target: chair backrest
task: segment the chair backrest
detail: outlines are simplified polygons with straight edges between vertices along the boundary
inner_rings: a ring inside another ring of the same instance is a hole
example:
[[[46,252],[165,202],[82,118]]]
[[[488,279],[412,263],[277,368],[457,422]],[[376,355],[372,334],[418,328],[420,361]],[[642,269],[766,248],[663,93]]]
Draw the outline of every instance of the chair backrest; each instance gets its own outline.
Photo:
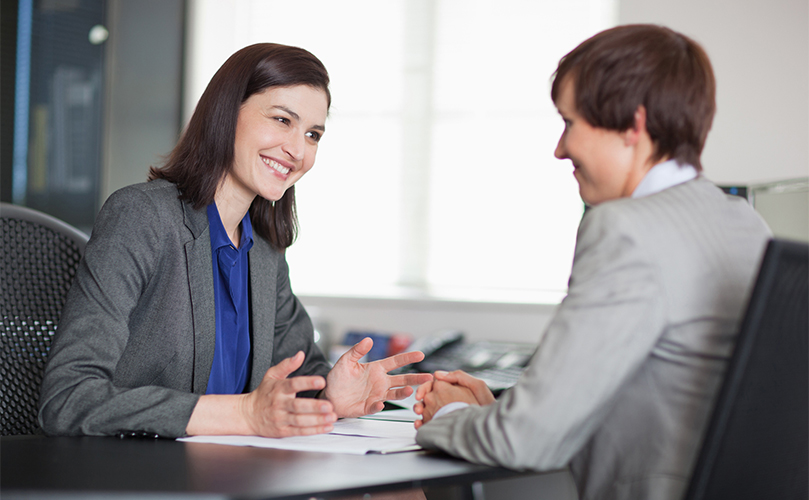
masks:
[[[687,500],[724,499],[744,500],[753,499],[806,500],[809,477],[809,294],[809,244],[772,240],[767,247],[732,357],[711,418],[686,496]]]
[[[32,209],[0,203],[0,227],[2,263],[0,267],[0,435],[33,434],[38,432],[37,413],[38,400],[46,359],[68,290],[74,278],[88,239],[87,235],[57,219]]]

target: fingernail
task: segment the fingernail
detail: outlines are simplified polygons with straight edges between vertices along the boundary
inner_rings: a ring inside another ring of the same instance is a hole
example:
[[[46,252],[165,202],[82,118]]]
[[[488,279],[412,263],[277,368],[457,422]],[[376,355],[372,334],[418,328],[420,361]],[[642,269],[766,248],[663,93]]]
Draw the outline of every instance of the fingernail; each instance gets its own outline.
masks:
[[[436,377],[437,376],[444,376],[448,374],[448,372],[447,371],[439,370],[435,372]]]

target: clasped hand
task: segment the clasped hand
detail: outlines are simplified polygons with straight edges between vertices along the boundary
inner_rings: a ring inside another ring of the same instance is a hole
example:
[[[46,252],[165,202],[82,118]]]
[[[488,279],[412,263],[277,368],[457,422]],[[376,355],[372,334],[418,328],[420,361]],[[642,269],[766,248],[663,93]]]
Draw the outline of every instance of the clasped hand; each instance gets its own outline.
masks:
[[[464,402],[468,404],[481,406],[493,403],[495,398],[484,382],[462,371],[458,370],[451,372],[439,371],[435,372],[433,381],[429,381],[420,386],[416,393],[417,402],[413,408],[416,413],[422,416],[422,420],[416,420],[414,425],[417,429],[431,420],[440,408],[452,402]]]
[[[388,375],[389,371],[423,360],[424,354],[418,351],[403,353],[367,364],[358,361],[369,352],[374,343],[370,338],[365,338],[346,352],[338,361],[325,379],[320,376],[287,377],[301,366],[304,360],[302,351],[284,360],[268,370],[258,388],[247,395],[243,401],[242,414],[247,416],[252,434],[273,437],[319,434],[331,431],[337,418],[360,416],[381,411],[385,400],[403,399],[411,395],[413,390],[410,386],[418,385],[433,380],[431,374],[410,374]],[[325,389],[321,395],[326,399],[297,398],[295,393]]]

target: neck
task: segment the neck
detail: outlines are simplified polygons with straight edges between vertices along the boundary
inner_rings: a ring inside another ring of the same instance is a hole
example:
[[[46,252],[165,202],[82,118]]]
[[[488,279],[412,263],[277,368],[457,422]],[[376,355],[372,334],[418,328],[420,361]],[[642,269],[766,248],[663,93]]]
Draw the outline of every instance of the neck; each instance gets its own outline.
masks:
[[[234,247],[238,248],[240,243],[241,229],[241,222],[248,210],[253,200],[253,199],[240,196],[235,189],[229,189],[229,178],[226,179],[215,193],[215,202],[223,225]]]
[[[652,158],[654,151],[654,145],[647,133],[643,133],[635,146],[633,154],[633,166],[628,177],[627,177],[623,195],[627,197],[631,195],[649,171],[657,164],[667,161],[667,157],[653,162]]]

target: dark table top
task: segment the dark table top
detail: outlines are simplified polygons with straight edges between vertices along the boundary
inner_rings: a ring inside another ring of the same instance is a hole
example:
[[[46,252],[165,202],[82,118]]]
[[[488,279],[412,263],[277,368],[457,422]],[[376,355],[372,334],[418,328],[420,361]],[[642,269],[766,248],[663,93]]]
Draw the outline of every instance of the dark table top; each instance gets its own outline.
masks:
[[[388,455],[357,455],[302,452],[261,448],[178,442],[171,440],[121,439],[113,437],[77,437],[5,436],[0,439],[0,494],[4,499],[31,495],[106,496],[113,494],[193,494],[221,498],[311,498],[425,487],[441,487],[516,476],[517,472],[474,464],[438,453],[420,451]]]

